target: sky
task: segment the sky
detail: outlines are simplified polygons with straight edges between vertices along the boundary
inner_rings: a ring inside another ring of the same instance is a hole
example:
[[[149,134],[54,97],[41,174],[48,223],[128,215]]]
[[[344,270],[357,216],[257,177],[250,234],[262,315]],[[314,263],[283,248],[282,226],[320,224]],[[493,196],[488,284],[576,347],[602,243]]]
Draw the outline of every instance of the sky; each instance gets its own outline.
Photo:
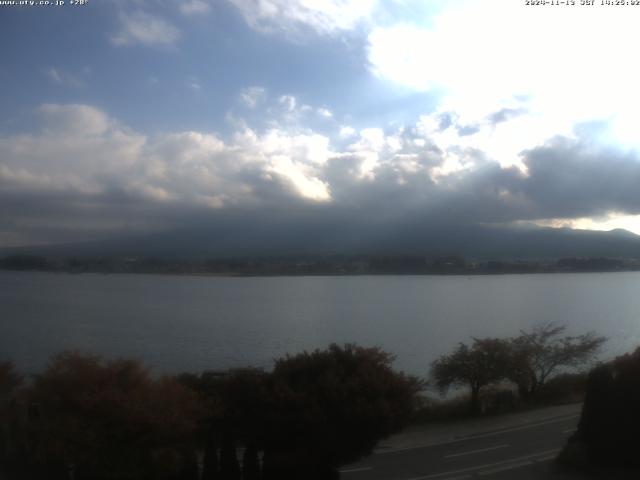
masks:
[[[15,5],[0,1],[0,247],[88,241],[198,226],[215,229],[221,218],[249,223],[268,220],[273,229],[316,220],[334,228],[367,220],[368,228],[393,229],[400,223],[428,225],[534,225],[605,230],[621,227],[640,234],[640,73],[636,59],[640,5],[605,5],[526,5],[525,0],[90,0],[81,5]]]

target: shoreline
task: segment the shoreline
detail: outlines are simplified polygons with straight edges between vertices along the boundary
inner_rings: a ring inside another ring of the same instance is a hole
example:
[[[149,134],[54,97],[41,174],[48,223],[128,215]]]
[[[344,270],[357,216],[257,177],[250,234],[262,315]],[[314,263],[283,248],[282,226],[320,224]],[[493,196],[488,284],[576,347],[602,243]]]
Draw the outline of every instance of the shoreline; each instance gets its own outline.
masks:
[[[76,271],[70,270],[38,269],[14,269],[0,268],[0,272],[25,273],[42,273],[76,275],[135,275],[201,277],[240,278],[266,278],[289,277],[361,277],[374,276],[378,277],[391,276],[424,277],[474,277],[520,275],[579,274],[635,273],[640,272],[640,269],[612,270],[593,270],[589,271],[575,270],[543,270],[535,271],[479,272],[474,271],[464,272],[446,272],[442,273],[432,272],[350,272],[346,273],[336,272],[317,273],[303,272],[261,273],[235,272],[184,272],[123,271],[111,271],[89,270]]]

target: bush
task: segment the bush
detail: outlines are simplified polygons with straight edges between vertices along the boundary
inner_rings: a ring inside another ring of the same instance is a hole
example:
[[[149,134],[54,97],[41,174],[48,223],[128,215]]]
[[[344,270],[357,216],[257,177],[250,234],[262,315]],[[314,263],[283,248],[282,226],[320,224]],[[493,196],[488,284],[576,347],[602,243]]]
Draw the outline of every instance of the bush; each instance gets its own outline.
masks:
[[[640,347],[635,352],[617,358],[612,362],[598,366],[589,373],[584,404],[577,432],[572,438],[565,452],[572,452],[581,451],[588,464],[612,467],[640,467],[640,456],[638,456],[637,439],[640,434],[640,355]],[[566,453],[564,457],[568,458],[570,454]]]
[[[543,405],[553,405],[575,403],[583,401],[586,389],[588,374],[584,373],[564,373],[550,379],[539,389],[536,399],[537,403]]]
[[[369,453],[380,439],[400,429],[412,415],[422,383],[416,378],[392,370],[393,356],[377,348],[364,348],[353,345],[331,345],[328,349],[285,356],[277,361],[272,373],[254,369],[231,370],[224,372],[206,372],[199,376],[188,374],[179,376],[181,382],[199,393],[209,410],[203,431],[209,458],[215,463],[215,453],[220,445],[226,445],[224,463],[231,476],[235,475],[237,459],[229,454],[236,442],[241,442],[251,452],[264,451],[264,479],[275,478],[282,480],[289,478],[333,478],[339,465],[354,461]],[[252,452],[243,461],[251,471],[255,470],[255,456]],[[221,450],[219,470],[223,470],[223,456]],[[210,470],[215,471],[219,466],[212,466]]]
[[[310,471],[336,468],[340,465],[354,461],[370,453],[379,440],[401,429],[409,419],[415,407],[417,394],[423,386],[418,379],[394,371],[391,366],[393,356],[377,348],[363,348],[352,345],[339,346],[334,344],[327,349],[285,357],[277,361],[273,374],[271,405],[267,435],[268,443],[265,447],[265,457],[285,458],[308,469],[301,477],[308,477]]]

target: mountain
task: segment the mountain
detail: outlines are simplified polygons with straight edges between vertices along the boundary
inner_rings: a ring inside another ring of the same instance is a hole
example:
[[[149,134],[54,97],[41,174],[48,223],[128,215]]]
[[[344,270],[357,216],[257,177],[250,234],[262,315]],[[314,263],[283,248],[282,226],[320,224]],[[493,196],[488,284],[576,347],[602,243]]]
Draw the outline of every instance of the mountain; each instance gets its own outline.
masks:
[[[135,256],[189,259],[238,257],[328,255],[422,255],[431,256],[456,255],[479,260],[540,260],[567,257],[595,257],[640,258],[640,236],[624,230],[599,231],[534,227],[454,226],[403,225],[393,229],[379,229],[373,224],[351,226],[318,224],[273,225],[266,222],[249,225],[223,225],[216,228],[188,228],[152,234],[122,237],[98,242],[0,249],[0,256],[19,253],[51,257],[90,256],[114,257]]]

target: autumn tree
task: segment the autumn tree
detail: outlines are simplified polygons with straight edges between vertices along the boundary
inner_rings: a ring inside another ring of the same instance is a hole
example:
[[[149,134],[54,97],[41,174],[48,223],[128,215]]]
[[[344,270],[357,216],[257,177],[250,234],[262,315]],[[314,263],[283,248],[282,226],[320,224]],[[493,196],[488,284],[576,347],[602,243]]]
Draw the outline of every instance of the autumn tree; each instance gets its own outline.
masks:
[[[592,332],[576,336],[563,335],[566,330],[566,326],[549,323],[535,327],[529,331],[522,331],[521,335],[510,340],[511,358],[509,365],[508,378],[516,384],[521,398],[528,399],[533,398],[550,377],[562,369],[575,368],[582,366],[591,360],[605,341],[605,337],[599,336]]]
[[[43,374],[37,376],[31,389],[31,403],[38,412],[33,417],[31,427],[37,435],[37,448],[33,459],[53,459],[74,469],[76,479],[127,478],[164,478],[172,472],[177,476],[192,469],[193,456],[192,451],[193,435],[201,410],[197,395],[170,377],[153,378],[141,364],[132,360],[107,361],[99,357],[70,352],[66,352],[53,357]]]
[[[474,339],[471,345],[460,343],[452,353],[442,356],[432,363],[431,375],[436,385],[443,394],[450,386],[461,386],[468,387],[471,393],[470,406],[472,413],[480,413],[480,393],[482,388],[488,385],[506,378],[510,356],[510,350],[508,341],[495,338]]]

